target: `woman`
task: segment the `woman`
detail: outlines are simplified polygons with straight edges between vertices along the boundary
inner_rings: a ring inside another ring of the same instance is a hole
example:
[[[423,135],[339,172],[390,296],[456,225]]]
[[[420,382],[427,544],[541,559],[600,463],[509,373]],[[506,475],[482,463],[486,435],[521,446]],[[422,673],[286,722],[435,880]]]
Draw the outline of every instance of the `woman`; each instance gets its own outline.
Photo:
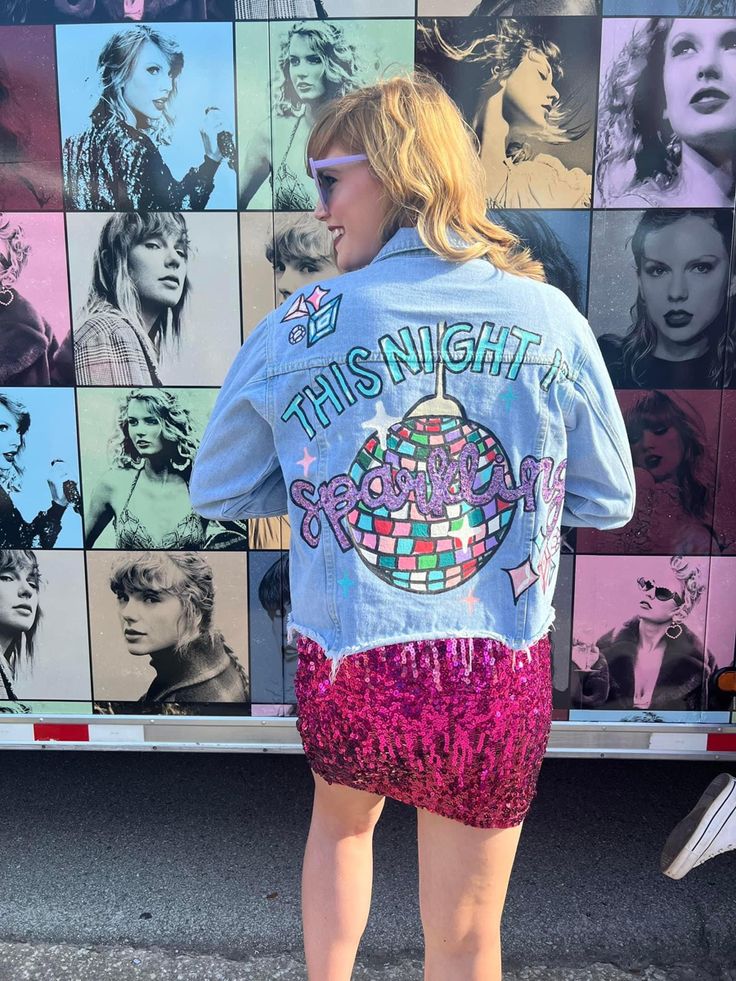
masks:
[[[732,62],[736,21],[721,19],[678,19],[654,17],[634,33],[610,67],[600,91],[597,182],[600,206],[669,208],[694,206],[732,208],[734,200],[734,149],[736,137],[736,68]]]
[[[320,200],[315,214],[333,234],[336,265],[343,275],[299,291],[250,334],[218,398],[199,452],[191,486],[193,506],[208,517],[290,514],[290,626],[299,634],[296,688],[303,745],[315,777],[315,803],[304,866],[303,911],[309,981],[348,981],[369,908],[372,834],[386,794],[418,807],[421,908],[428,979],[501,978],[499,918],[522,822],[530,804],[549,729],[551,708],[550,605],[559,558],[559,522],[614,528],[631,518],[634,481],[625,430],[600,354],[586,322],[562,293],[544,284],[542,269],[511,234],[486,219],[485,177],[469,130],[444,90],[429,77],[390,79],[338,99],[323,110],[307,142]]]
[[[65,208],[72,210],[120,211],[137,210],[204,210],[213,189],[215,175],[224,156],[223,134],[228,133],[221,111],[216,107],[208,107],[203,113],[200,126],[204,155],[202,162],[191,168],[181,181],[175,179],[161,156],[159,146],[170,143],[175,120],[172,111],[178,80],[184,66],[184,56],[174,39],[146,25],[138,25],[117,32],[107,41],[97,60],[102,90],[99,101],[92,112],[90,127],[80,134],[66,139],[63,150]]]
[[[266,257],[273,268],[278,301],[282,302],[303,286],[332,276],[337,273],[332,252],[332,238],[325,228],[310,216],[278,215],[275,221],[273,236],[266,245]]]
[[[579,167],[568,169],[552,154],[533,150],[530,144],[553,146],[575,141],[585,135],[590,126],[575,121],[580,111],[572,99],[563,104],[558,87],[562,74],[562,55],[559,47],[525,23],[511,19],[493,21],[492,30],[466,42],[449,40],[453,27],[453,21],[419,21],[417,63],[438,72],[438,59],[449,59],[446,72],[451,78],[453,61],[483,68],[476,85],[466,81],[456,99],[461,106],[466,92],[479,92],[478,100],[465,108],[480,141],[481,159],[486,176],[486,192],[492,206],[499,208],[588,208],[591,200],[591,176]]]
[[[190,285],[188,271],[190,248],[187,227],[183,215],[176,213],[131,213],[112,214],[103,226],[93,261],[92,279],[85,307],[80,316],[81,326],[74,331],[74,358],[78,385],[111,385],[120,386],[161,385],[159,361],[167,355],[167,345],[175,347],[179,344]]]
[[[240,208],[244,209],[267,178],[272,174],[274,187],[274,211],[296,211],[311,210],[315,202],[314,189],[304,171],[304,148],[307,136],[320,109],[329,101],[346,93],[360,84],[360,68],[356,46],[348,41],[342,28],[334,24],[318,22],[294,22],[282,40],[278,61],[277,76],[274,83],[274,115],[257,130],[246,149],[241,174]],[[275,168],[271,158],[272,140],[274,153],[278,158]]]
[[[651,391],[643,394],[623,413],[631,447],[637,486],[637,508],[632,521],[620,531],[604,536],[594,531],[581,531],[578,535],[578,549],[584,551],[631,554],[644,553],[707,555],[719,552],[721,544],[712,526],[715,464],[706,441],[703,421],[698,412],[680,394]]]
[[[579,708],[633,709],[657,711],[705,711],[724,707],[710,681],[717,667],[711,652],[704,649],[701,639],[687,627],[685,622],[701,599],[706,587],[699,567],[680,555],[671,557],[669,575],[641,576],[636,580],[641,595],[636,615],[604,634],[593,645],[580,638],[573,638],[573,675],[572,704]]]
[[[118,415],[116,432],[112,440],[114,465],[100,481],[95,489],[86,517],[85,548],[92,548],[110,521],[115,525],[115,548],[123,550],[148,549],[203,549],[207,542],[207,522],[192,511],[188,487],[198,442],[190,414],[173,393],[167,391],[134,389],[123,397]]]
[[[599,344],[616,388],[716,388],[730,385],[733,377],[735,338],[730,316],[731,296],[730,260],[732,215],[724,211],[662,210],[644,212],[637,224],[631,243],[638,283],[638,295],[631,309],[631,326],[623,337],[607,334],[600,337]]]
[[[24,471],[22,460],[26,444],[25,437],[31,425],[30,414],[24,405],[4,392],[0,392],[0,547],[17,548],[53,548],[61,529],[62,519],[69,503],[74,503],[78,507],[79,499],[77,485],[71,477],[64,460],[56,459],[51,461],[47,478],[51,499],[49,509],[40,512],[28,523],[13,502],[11,494],[21,490]]]
[[[50,325],[23,296],[15,287],[26,265],[31,248],[25,241],[23,228],[13,216],[0,212],[0,335],[2,339],[2,362],[0,366],[0,383],[13,386],[46,385],[53,384],[74,385],[74,376],[72,362],[65,357],[65,348],[60,348]]]
[[[214,624],[214,606],[215,592],[212,569],[203,556],[196,553],[173,553],[145,552],[138,555],[129,555],[119,558],[111,571],[110,588],[117,598],[118,613],[125,643],[130,654],[137,657],[148,657],[157,675],[138,702],[148,708],[176,704],[244,703],[248,701],[248,679],[244,669]]]
[[[28,550],[14,550],[0,549],[0,702],[14,702],[13,710],[23,712],[28,710],[19,699],[24,698],[23,685],[33,666],[34,641],[41,615],[39,603],[40,577],[37,559],[34,553]]]

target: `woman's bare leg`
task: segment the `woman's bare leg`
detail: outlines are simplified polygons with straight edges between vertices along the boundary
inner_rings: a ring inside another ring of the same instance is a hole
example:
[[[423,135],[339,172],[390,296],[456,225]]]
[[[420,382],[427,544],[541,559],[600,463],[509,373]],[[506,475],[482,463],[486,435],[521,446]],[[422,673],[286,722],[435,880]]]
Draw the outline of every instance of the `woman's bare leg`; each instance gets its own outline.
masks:
[[[425,981],[502,981],[500,921],[522,825],[508,829],[476,829],[423,810],[418,810],[420,906],[425,939]]]
[[[309,981],[350,981],[358,946],[367,922],[372,892],[373,864],[372,848],[373,832],[385,802],[383,797],[335,784],[331,785],[314,773],[315,787],[313,813],[305,852],[302,880],[302,912],[306,961]]]

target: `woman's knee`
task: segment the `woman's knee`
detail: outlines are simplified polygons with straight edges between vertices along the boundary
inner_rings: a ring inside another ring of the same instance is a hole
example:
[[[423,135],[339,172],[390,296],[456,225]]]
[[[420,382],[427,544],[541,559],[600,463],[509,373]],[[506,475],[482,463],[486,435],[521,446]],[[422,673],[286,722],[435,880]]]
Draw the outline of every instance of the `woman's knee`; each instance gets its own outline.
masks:
[[[385,803],[384,797],[336,784],[331,785],[318,775],[314,773],[315,791],[312,822],[319,830],[336,838],[355,837],[372,834],[379,819]]]

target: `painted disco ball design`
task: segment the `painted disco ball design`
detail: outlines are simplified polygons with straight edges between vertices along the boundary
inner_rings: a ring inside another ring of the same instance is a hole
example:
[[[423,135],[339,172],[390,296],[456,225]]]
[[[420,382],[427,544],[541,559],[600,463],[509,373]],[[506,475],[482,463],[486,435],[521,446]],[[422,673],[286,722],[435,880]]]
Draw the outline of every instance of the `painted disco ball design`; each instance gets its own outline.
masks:
[[[495,497],[482,507],[464,502],[447,505],[443,516],[423,515],[418,509],[412,493],[401,511],[390,512],[384,507],[369,510],[361,500],[346,517],[355,547],[364,563],[378,576],[390,585],[412,592],[430,593],[450,590],[468,581],[489,561],[507,534],[515,512],[515,505]],[[473,489],[478,495],[490,485],[493,466],[500,464],[507,468],[507,456],[495,435],[479,424],[465,418],[460,405],[453,400],[444,400],[446,408],[461,410],[456,414],[421,414],[421,404],[401,421],[392,425],[387,431],[384,448],[376,432],[371,434],[361,447],[350,469],[350,476],[358,486],[370,470],[388,463],[393,475],[400,467],[415,472],[426,471],[429,454],[438,446],[444,447],[455,460],[467,443],[474,443],[479,453],[479,465]],[[428,410],[436,400],[426,399]]]

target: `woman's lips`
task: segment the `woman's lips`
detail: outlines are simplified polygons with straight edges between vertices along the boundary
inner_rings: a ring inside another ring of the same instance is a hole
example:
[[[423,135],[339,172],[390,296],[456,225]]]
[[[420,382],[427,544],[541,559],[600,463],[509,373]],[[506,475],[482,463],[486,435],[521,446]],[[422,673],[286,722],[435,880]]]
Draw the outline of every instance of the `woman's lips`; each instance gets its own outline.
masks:
[[[690,102],[693,109],[702,114],[709,114],[716,111],[726,104],[730,99],[727,93],[716,88],[710,88],[702,89],[695,93]]]
[[[33,611],[32,606],[25,604],[20,604],[13,607],[13,609],[25,615],[32,615]]]
[[[684,310],[675,310],[666,312],[664,319],[668,326],[677,328],[689,325],[693,318],[693,314]]]

